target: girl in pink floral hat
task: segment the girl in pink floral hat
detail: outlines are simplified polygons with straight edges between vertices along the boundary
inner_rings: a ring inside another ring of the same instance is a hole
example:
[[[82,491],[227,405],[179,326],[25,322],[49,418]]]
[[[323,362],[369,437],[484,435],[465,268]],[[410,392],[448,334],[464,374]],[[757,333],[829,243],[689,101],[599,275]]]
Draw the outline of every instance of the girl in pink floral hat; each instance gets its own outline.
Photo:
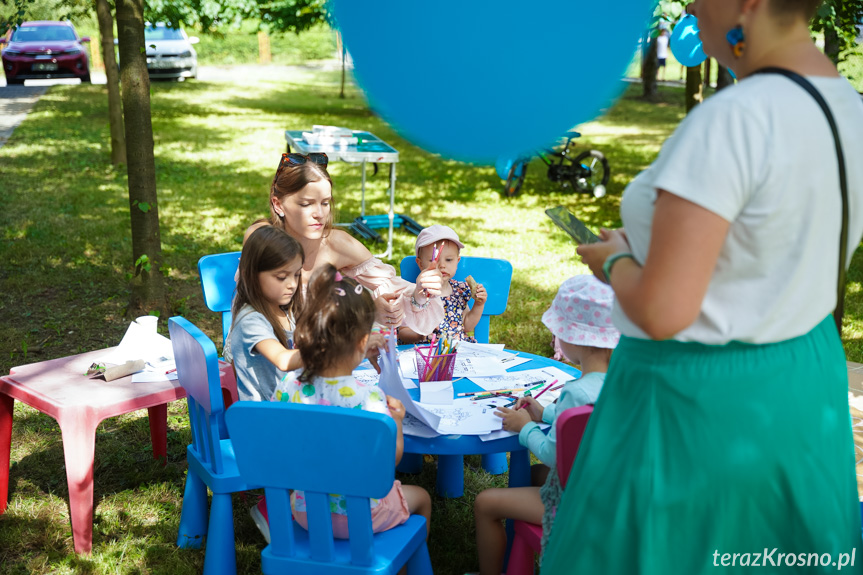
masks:
[[[494,488],[485,490],[478,495],[474,505],[480,575],[502,573],[506,536],[502,519],[518,519],[543,525],[544,538],[550,531],[555,509],[562,493],[555,467],[556,453],[555,421],[557,415],[569,408],[595,403],[602,388],[613,348],[617,345],[620,334],[610,320],[614,294],[610,287],[590,275],[579,275],[566,280],[560,287],[551,307],[543,314],[542,321],[557,338],[567,359],[581,368],[583,377],[566,382],[557,402],[544,407],[531,396],[519,399],[514,409],[501,407],[497,413],[503,418],[503,429],[519,433],[519,441],[543,463],[532,468],[533,486],[518,488]],[[539,427],[539,423],[552,424],[547,436]]]

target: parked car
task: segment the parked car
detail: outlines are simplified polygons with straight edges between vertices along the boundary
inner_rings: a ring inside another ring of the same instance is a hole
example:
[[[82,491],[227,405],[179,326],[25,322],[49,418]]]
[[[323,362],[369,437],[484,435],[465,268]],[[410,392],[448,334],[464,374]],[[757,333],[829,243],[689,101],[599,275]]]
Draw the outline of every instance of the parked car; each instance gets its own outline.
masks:
[[[148,73],[151,78],[175,79],[186,78],[197,78],[197,55],[192,45],[199,42],[199,37],[188,37],[182,29],[170,27],[163,23],[152,24],[145,27],[145,42]]]
[[[65,78],[80,78],[82,82],[90,83],[89,58],[81,43],[90,41],[89,37],[80,38],[71,23],[60,21],[34,21],[24,23],[19,27],[11,29],[0,40],[1,58],[7,84],[23,84],[26,79]]]

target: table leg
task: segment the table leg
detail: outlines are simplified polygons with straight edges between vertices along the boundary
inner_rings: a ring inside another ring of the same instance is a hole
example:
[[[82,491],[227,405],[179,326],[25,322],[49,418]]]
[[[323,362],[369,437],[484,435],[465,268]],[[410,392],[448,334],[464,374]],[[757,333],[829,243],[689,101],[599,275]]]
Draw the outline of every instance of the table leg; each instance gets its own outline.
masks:
[[[389,220],[388,240],[386,256],[388,258],[392,256],[393,250],[393,239],[394,217],[394,199],[396,176],[396,163],[390,163],[390,186],[389,193],[390,205],[388,214]]]
[[[439,496],[450,498],[454,498],[463,496],[464,490],[464,468],[463,455],[439,455],[436,483],[436,488]]]
[[[70,515],[75,552],[89,554],[92,548],[93,516],[93,493],[94,487],[93,478],[95,437],[97,422],[88,419],[85,414],[69,414],[73,415],[60,421],[69,494]]]
[[[163,404],[154,406],[148,408],[148,415],[153,453],[155,459],[161,460],[162,464],[166,466],[167,460],[167,404]]]
[[[365,200],[366,178],[366,160],[362,160],[361,165],[361,215],[360,213],[361,218],[365,218]]]
[[[5,394],[0,394],[0,514],[4,513],[7,507],[10,464],[11,444],[11,434],[13,421],[14,407],[14,398]]]
[[[531,476],[529,451],[525,449],[511,452],[510,455],[509,487],[523,487],[530,486]]]

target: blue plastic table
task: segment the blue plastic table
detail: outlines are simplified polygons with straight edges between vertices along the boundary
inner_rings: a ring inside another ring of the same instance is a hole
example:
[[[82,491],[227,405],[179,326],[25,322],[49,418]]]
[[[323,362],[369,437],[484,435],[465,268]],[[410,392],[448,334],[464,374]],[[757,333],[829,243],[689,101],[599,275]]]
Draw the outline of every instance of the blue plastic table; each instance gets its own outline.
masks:
[[[432,438],[424,438],[405,434],[404,439],[404,454],[430,454],[439,455],[436,484],[437,493],[444,497],[461,497],[464,491],[463,462],[464,455],[478,455],[492,453],[510,452],[509,487],[530,486],[530,464],[529,451],[519,443],[517,435],[484,442],[476,435],[443,435]],[[547,358],[519,351],[519,357],[530,358],[530,361],[508,370],[512,372],[552,366],[572,375],[574,379],[581,376],[581,372],[572,366]],[[454,394],[474,391],[483,391],[480,387],[466,379],[454,382]],[[411,459],[406,457],[399,469],[404,472],[418,472],[416,457],[411,465]],[[419,400],[419,388],[408,390],[414,400]],[[400,346],[401,350],[412,346]]]

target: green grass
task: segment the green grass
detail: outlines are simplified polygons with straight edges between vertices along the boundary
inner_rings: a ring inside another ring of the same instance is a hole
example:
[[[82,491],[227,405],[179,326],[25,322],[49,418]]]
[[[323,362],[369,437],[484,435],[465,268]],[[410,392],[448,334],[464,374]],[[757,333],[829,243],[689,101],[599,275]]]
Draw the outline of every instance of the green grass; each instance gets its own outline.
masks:
[[[501,183],[493,169],[444,160],[408,144],[369,111],[362,98],[353,88],[345,100],[338,99],[338,72],[282,71],[280,78],[246,79],[238,84],[162,83],[153,84],[153,120],[162,235],[171,309],[202,327],[215,341],[221,341],[219,319],[203,306],[195,264],[202,255],[240,249],[244,227],[267,212],[267,188],[284,146],[283,130],[306,128],[317,122],[368,129],[400,149],[396,209],[425,224],[446,223],[459,232],[469,255],[507,258],[516,267],[508,312],[492,321],[492,339],[529,352],[550,355],[549,334],[539,321],[562,279],[586,270],[576,259],[572,243],[543,213],[544,208],[565,204],[593,227],[619,225],[619,199],[625,184],[654,159],[661,145],[683,117],[683,91],[678,88],[660,88],[660,102],[647,104],[636,97],[641,86],[632,86],[605,118],[579,127],[584,134],[579,146],[599,148],[609,157],[613,176],[605,199],[567,194],[548,180],[538,160],[531,164],[521,197],[508,201],[500,196]],[[125,171],[110,169],[105,86],[80,85],[51,87],[0,153],[0,374],[13,366],[115,345],[126,328],[127,276],[132,267]],[[72,551],[61,440],[54,420],[18,403],[15,409],[9,508],[0,521],[0,573],[200,573],[203,563],[202,551],[179,551],[174,545],[182,500],[186,445],[190,440],[183,402],[169,408],[169,463],[164,468],[151,459],[146,411],[108,420],[99,428],[96,446],[94,554],[79,558]],[[472,513],[473,496],[486,487],[503,485],[504,479],[479,471],[479,457],[467,457],[466,496],[452,501],[435,498],[430,550],[437,573],[447,574],[476,569]],[[857,257],[850,273],[847,326],[843,335],[849,359],[862,361],[863,267]],[[234,498],[239,572],[257,572],[262,542],[246,512],[255,499]],[[356,166],[337,163],[331,166],[342,221],[351,220],[359,211],[360,174]],[[368,182],[369,213],[385,212],[386,170]],[[396,231],[394,263],[411,253],[415,236]],[[428,463],[420,476],[401,478],[433,490],[434,468]]]

